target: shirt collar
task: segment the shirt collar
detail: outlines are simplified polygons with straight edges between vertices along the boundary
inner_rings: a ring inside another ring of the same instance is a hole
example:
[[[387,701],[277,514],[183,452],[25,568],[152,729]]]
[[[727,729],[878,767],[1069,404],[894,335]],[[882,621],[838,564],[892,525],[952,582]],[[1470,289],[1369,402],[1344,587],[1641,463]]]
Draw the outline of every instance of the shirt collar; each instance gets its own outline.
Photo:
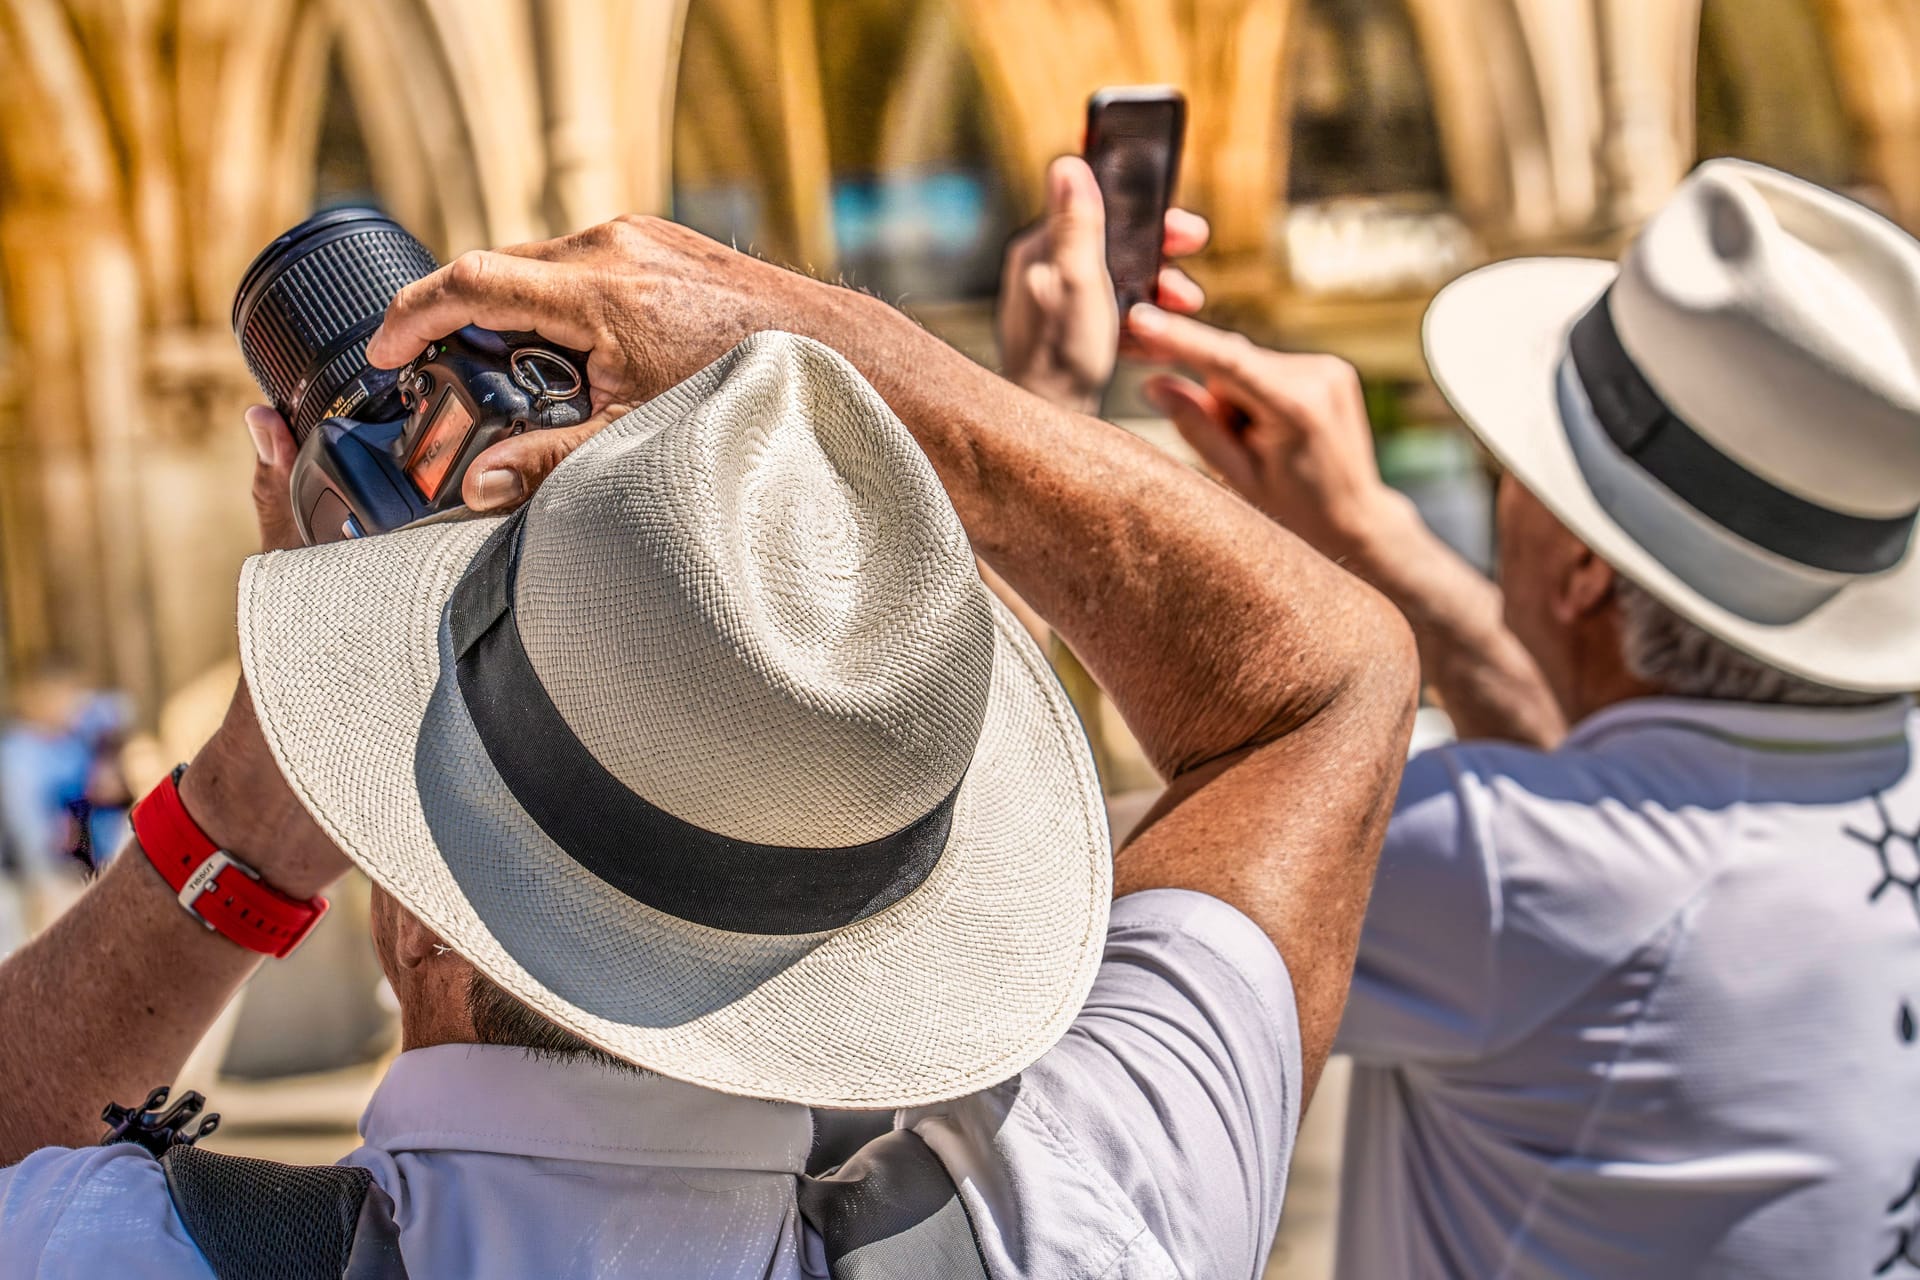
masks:
[[[1915,704],[1911,697],[1903,695],[1858,707],[1810,707],[1663,697],[1633,699],[1607,707],[1580,721],[1567,735],[1566,746],[1590,746],[1620,734],[1662,728],[1697,732],[1752,749],[1789,751],[1903,745],[1907,742],[1907,722]]]
[[[803,1106],[735,1097],[663,1077],[614,1071],[587,1060],[543,1058],[510,1046],[442,1045],[402,1053],[391,1065],[360,1120],[360,1133],[368,1146],[388,1151],[454,1150],[638,1165],[802,1173],[812,1138],[811,1113]]]

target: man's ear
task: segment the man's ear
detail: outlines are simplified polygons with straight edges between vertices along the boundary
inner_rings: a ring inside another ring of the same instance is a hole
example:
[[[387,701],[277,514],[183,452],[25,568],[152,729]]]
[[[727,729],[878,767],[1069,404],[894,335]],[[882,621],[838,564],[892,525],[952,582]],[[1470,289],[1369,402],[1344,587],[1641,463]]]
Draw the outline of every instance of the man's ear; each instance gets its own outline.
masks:
[[[448,952],[440,937],[409,912],[394,903],[391,924],[391,944],[393,959],[398,966],[404,969],[413,969]]]
[[[1614,592],[1615,572],[1611,565],[1583,545],[1563,569],[1553,603],[1556,621],[1564,626],[1588,619],[1610,604]]]

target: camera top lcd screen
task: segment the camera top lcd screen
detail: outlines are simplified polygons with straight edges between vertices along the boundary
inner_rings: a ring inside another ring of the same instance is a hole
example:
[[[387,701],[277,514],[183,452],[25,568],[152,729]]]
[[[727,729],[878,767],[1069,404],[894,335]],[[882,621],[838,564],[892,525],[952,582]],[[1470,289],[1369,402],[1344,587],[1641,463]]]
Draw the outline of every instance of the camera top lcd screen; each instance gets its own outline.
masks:
[[[450,391],[442,397],[440,406],[421,432],[406,463],[406,472],[425,500],[430,503],[436,500],[454,462],[461,454],[468,434],[473,424],[472,414],[460,398]]]

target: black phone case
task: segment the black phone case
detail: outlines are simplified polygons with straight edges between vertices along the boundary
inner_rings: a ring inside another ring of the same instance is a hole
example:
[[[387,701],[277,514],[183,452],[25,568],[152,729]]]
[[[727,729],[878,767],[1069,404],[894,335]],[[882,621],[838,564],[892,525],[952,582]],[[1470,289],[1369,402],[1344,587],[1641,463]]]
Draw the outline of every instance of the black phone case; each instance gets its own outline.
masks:
[[[1098,92],[1088,102],[1086,158],[1099,185],[1106,210],[1107,261],[1122,318],[1136,303],[1156,301],[1165,219],[1177,182],[1186,122],[1186,100],[1177,90],[1156,88],[1143,90],[1111,89]]]

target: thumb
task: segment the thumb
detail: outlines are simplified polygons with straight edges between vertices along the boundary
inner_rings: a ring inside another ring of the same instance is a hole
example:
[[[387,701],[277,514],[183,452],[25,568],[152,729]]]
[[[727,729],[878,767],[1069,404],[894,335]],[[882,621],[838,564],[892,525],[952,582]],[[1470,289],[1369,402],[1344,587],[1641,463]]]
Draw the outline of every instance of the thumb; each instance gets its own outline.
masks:
[[[1236,412],[1200,385],[1181,377],[1161,374],[1149,379],[1142,389],[1147,401],[1170,418],[1181,435],[1203,460],[1235,489],[1245,494],[1253,476],[1253,460],[1234,426]]]
[[[533,430],[496,443],[478,456],[470,466],[462,483],[462,498],[469,507],[478,512],[504,512],[522,504],[567,456],[626,410],[620,406],[610,406],[587,422],[573,427]]]
[[[1106,277],[1104,207],[1098,185],[1088,164],[1078,156],[1061,156],[1050,165],[1047,177],[1048,198],[1047,235],[1051,256],[1070,286],[1087,286]]]
[[[267,406],[257,405],[246,410],[245,422],[256,451],[256,463],[252,483],[252,493],[263,551],[298,548],[303,544],[294,515],[290,491],[290,475],[296,451],[289,428],[279,414]]]

